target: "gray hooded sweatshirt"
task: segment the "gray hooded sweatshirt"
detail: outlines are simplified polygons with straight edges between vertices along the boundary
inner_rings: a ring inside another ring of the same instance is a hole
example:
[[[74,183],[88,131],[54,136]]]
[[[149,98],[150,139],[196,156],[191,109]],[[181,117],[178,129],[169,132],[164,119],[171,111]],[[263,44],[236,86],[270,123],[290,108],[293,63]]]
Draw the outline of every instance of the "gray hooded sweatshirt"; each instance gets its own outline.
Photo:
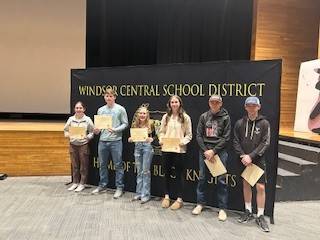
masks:
[[[200,116],[197,128],[197,132],[196,137],[199,146],[203,152],[207,150],[212,150],[216,153],[218,153],[225,148],[227,144],[230,139],[231,128],[231,124],[230,117],[226,109],[221,108],[219,112],[215,113],[215,114],[210,110],[204,113]]]
[[[254,163],[258,162],[262,159],[264,159],[264,154],[270,144],[270,125],[263,115],[258,115],[258,116],[253,122],[246,116],[245,116],[237,121],[234,128],[234,136],[233,145],[235,150],[238,155],[245,155],[243,154],[249,155]]]

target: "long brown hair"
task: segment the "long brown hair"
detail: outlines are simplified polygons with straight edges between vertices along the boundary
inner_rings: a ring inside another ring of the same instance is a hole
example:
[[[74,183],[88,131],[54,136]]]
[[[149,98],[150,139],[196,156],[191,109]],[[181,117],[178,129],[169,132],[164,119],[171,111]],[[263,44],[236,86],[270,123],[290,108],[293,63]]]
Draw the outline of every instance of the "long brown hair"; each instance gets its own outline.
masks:
[[[167,108],[166,113],[167,113],[165,125],[166,123],[166,126],[169,120],[169,116],[170,118],[172,114],[172,109],[170,105],[171,100],[174,98],[178,99],[178,100],[180,104],[178,112],[178,121],[180,121],[183,125],[185,121],[184,116],[185,110],[183,108],[183,104],[182,100],[179,96],[175,95],[174,95],[170,97],[168,101],[166,107],[167,105]]]

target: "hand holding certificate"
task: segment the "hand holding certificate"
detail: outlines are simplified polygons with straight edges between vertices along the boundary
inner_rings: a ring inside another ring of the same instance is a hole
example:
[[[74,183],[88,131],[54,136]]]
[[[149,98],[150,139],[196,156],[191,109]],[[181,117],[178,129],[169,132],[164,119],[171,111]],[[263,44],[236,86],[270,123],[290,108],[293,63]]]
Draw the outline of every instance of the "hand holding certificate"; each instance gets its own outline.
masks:
[[[220,158],[217,154],[213,156],[214,160],[213,162],[212,162],[206,159],[204,160],[212,176],[215,177],[222,175],[226,173],[227,173],[227,171]]]
[[[112,116],[110,115],[94,115],[94,122],[95,128],[102,129],[107,129],[112,128]]]
[[[148,128],[130,128],[130,134],[132,142],[143,142],[147,141],[148,135]]]
[[[252,186],[254,186],[263,174],[264,172],[265,171],[256,165],[252,163],[248,165],[242,173],[241,176]]]
[[[80,127],[70,126],[69,129],[69,136],[70,138],[79,139],[84,139],[86,136],[86,129],[84,127]]]
[[[162,140],[161,140],[163,144],[162,147],[162,151],[165,152],[174,152],[179,153],[180,151],[180,138],[162,138]]]

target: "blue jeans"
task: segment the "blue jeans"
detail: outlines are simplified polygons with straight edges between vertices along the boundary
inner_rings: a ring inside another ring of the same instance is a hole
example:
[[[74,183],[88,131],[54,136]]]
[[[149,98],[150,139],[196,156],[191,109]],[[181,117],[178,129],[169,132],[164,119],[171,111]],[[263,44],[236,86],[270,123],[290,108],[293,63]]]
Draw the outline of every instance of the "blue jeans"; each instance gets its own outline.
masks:
[[[203,205],[207,204],[206,203],[205,196],[206,189],[208,185],[207,181],[210,176],[211,178],[211,176],[210,172],[205,168],[207,168],[205,162],[204,163],[205,158],[202,152],[200,152],[199,157],[199,179],[197,189],[197,203]],[[219,209],[225,209],[227,208],[228,198],[228,190],[224,175],[222,175],[218,177],[217,191],[218,205]],[[228,154],[226,151],[222,151],[218,154],[222,162],[226,167],[227,165]]]
[[[134,155],[135,159],[135,163],[137,171],[137,177],[136,194],[142,198],[140,199],[148,199],[150,198],[151,178],[151,174],[150,169],[152,160],[154,153],[154,152],[153,148],[150,143],[144,142],[136,142],[135,145]]]
[[[124,174],[124,168],[122,158],[122,151],[123,147],[122,140],[118,140],[120,141],[99,141],[98,145],[99,167],[99,171],[100,177],[99,186],[104,188],[107,187],[108,183],[108,170],[109,156],[111,152],[112,159],[115,166],[116,178],[116,188],[119,189],[123,190],[124,186],[123,180]]]

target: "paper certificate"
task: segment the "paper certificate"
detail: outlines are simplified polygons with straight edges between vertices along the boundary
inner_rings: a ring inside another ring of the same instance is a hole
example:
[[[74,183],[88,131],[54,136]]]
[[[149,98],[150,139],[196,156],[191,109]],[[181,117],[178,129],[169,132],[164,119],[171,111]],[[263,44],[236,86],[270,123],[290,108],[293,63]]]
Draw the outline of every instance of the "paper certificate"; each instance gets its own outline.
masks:
[[[80,127],[70,126],[69,129],[69,135],[71,138],[78,139],[84,139],[86,136],[86,129],[84,127]]]
[[[148,136],[148,128],[130,128],[130,135],[133,142],[145,142],[147,140]]]
[[[96,128],[101,129],[105,129],[112,128],[112,116],[110,115],[94,115],[94,124]]]
[[[242,173],[241,176],[252,186],[254,186],[263,174],[264,172],[265,171],[256,165],[252,163],[249,165],[248,165]]]
[[[215,177],[222,175],[226,173],[227,173],[227,171],[220,158],[216,153],[213,158],[215,159],[214,162],[212,162],[206,159],[204,160],[212,176]]]
[[[175,152],[179,153],[180,151],[180,145],[179,147],[180,142],[180,138],[162,138],[162,143],[163,143],[162,147],[162,151],[165,152]]]

